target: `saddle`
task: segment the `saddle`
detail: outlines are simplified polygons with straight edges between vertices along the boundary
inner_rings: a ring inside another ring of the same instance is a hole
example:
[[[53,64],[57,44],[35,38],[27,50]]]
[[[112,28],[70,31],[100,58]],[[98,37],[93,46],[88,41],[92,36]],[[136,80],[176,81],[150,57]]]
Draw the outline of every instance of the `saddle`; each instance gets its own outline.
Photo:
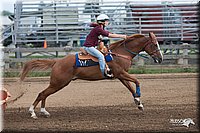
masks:
[[[83,67],[94,66],[99,64],[98,58],[95,57],[89,54],[82,48],[80,48],[80,52],[78,54],[77,52],[75,56],[76,58],[76,67]],[[110,53],[106,53],[105,55],[104,53],[105,59],[105,61],[108,62],[112,61],[113,59],[112,55]]]
[[[80,53],[78,54],[78,58],[81,60],[86,60],[90,59],[94,61],[94,62],[98,62],[98,59],[95,57],[89,54],[82,48],[80,48]]]
[[[89,54],[82,48],[80,48],[80,53],[78,54],[78,58],[81,60],[85,60],[90,59],[94,61],[94,62],[98,62],[98,59],[95,57]],[[108,51],[106,47],[103,49],[98,51],[100,51],[104,54],[105,58],[108,52],[106,51]]]

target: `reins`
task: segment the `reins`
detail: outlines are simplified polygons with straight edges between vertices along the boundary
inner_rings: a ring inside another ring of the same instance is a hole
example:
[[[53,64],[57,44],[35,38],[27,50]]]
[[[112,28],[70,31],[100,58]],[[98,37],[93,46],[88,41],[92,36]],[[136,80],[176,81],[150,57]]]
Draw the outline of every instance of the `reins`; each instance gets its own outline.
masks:
[[[126,40],[123,41],[124,49],[133,55],[139,56],[144,58],[149,59],[149,57],[138,53],[134,52],[130,50],[126,47]],[[145,47],[143,48],[145,48],[149,41],[149,40],[145,43]]]
[[[122,41],[120,45],[119,43],[119,46],[123,45],[125,50],[133,55],[139,56],[144,58],[149,59],[149,57],[138,53],[132,51],[126,47],[126,43],[127,39],[126,39]],[[119,53],[115,53],[113,54],[127,59],[132,60],[132,57],[124,55],[118,54]],[[146,47],[149,41],[149,39],[145,44],[144,49]],[[132,39],[131,37],[130,39]]]
[[[157,51],[161,51],[162,50],[158,48],[156,49],[150,53],[149,54],[150,56],[157,52]]]
[[[132,57],[120,54],[113,52],[111,52],[111,54],[116,56],[121,57],[123,58],[131,61],[132,59]]]

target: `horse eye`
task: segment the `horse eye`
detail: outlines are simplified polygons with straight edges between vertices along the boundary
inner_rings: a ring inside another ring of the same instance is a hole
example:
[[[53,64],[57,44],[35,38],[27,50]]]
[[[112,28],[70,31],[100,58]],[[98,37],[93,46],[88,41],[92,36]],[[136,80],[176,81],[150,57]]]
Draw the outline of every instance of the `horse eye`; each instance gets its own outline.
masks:
[[[155,43],[152,44],[156,47],[157,47],[157,44]]]
[[[155,44],[152,44],[151,47],[154,48],[155,46]]]

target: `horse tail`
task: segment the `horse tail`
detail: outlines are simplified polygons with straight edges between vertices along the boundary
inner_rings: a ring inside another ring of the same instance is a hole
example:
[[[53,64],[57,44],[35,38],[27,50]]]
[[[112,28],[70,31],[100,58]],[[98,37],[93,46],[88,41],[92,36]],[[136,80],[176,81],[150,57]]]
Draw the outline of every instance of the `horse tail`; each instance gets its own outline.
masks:
[[[56,60],[50,59],[52,60],[48,59],[44,59],[42,60],[33,60],[26,62],[20,75],[20,80],[23,81],[28,73],[29,71],[37,69],[38,70],[42,70],[40,69],[44,70],[48,69],[53,67],[53,66],[56,62]]]

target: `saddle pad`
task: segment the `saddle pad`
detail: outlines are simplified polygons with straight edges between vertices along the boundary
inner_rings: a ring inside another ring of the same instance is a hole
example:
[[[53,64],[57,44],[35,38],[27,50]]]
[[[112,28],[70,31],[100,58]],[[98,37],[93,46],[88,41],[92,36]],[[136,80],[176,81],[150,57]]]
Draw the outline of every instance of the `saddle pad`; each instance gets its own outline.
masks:
[[[79,59],[79,53],[77,53],[75,54],[76,62],[75,66],[78,67],[87,67],[92,66],[99,65],[99,63],[94,61],[91,59]],[[105,56],[106,63],[107,62],[109,62],[113,60],[113,58],[111,54],[109,54]]]

